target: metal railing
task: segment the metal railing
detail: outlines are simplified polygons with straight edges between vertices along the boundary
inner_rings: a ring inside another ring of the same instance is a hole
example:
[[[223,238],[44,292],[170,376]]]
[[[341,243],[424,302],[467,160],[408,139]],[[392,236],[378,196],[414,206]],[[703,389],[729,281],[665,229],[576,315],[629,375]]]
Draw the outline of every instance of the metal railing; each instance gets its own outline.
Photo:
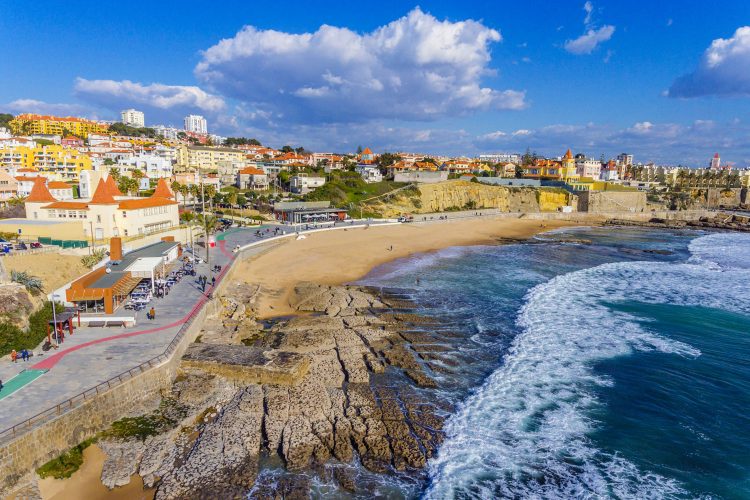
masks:
[[[193,308],[188,315],[185,321],[162,353],[134,367],[71,397],[13,426],[0,431],[0,443],[4,443],[30,431],[34,428],[63,414],[83,404],[86,400],[96,396],[148,370],[158,366],[165,362],[169,361],[188,330],[208,302],[204,296]],[[223,267],[217,278],[217,285],[219,284],[234,261],[234,259]],[[215,286],[211,291],[215,291]]]

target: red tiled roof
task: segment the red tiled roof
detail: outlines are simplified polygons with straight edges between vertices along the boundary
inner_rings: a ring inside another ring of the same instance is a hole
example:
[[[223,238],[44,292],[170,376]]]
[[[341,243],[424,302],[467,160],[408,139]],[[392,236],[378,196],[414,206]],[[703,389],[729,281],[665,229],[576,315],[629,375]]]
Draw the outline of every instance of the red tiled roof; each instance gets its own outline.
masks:
[[[371,148],[367,147],[363,150],[361,154],[364,155],[371,155],[374,153],[369,149]]]
[[[100,179],[98,183],[90,204],[116,204],[117,202],[114,198],[108,186],[106,181]]]
[[[64,201],[58,201],[42,207],[42,208],[47,209],[61,209],[84,210],[88,210],[88,204],[84,202]]]
[[[247,167],[239,172],[240,174],[251,175],[264,175],[265,173],[263,170],[252,167]]]
[[[34,179],[34,184],[31,190],[29,195],[26,200],[26,202],[56,202],[57,200],[52,195],[48,189],[45,184],[45,179],[38,177]]]
[[[161,197],[151,196],[152,197],[125,200],[119,201],[119,209],[126,210],[132,210],[144,208],[150,208],[160,206],[164,206],[177,204],[176,202],[166,198]]]
[[[53,181],[48,183],[47,187],[50,189],[72,189],[72,187],[68,184],[64,182],[60,181]]]
[[[152,197],[163,198],[170,199],[175,197],[171,190],[164,178],[160,178],[157,183],[157,185],[153,194]]]
[[[105,184],[108,190],[108,191],[111,196],[125,196],[119,189],[114,179],[110,174],[105,180]]]

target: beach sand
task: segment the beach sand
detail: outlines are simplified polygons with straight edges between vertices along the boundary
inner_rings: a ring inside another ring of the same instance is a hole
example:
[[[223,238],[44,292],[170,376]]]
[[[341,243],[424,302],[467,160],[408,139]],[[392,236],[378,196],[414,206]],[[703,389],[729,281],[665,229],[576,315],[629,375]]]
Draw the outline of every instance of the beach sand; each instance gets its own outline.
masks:
[[[42,498],[46,500],[76,500],[80,499],[93,500],[141,500],[152,499],[154,495],[154,490],[144,490],[141,478],[136,474],[132,476],[129,484],[112,490],[107,489],[100,481],[100,476],[105,458],[104,454],[98,446],[92,445],[84,450],[83,455],[84,460],[80,469],[73,474],[70,478],[61,480],[50,478],[40,479],[38,483]]]
[[[289,297],[298,283],[306,281],[330,285],[346,283],[364,277],[371,269],[386,262],[413,254],[433,251],[452,246],[464,246],[496,243],[498,238],[528,238],[538,233],[565,226],[578,225],[582,223],[556,220],[538,220],[495,218],[405,224],[389,226],[377,226],[311,233],[303,240],[288,239],[263,254],[239,263],[233,275],[234,279],[241,280],[261,286],[261,293],[256,306],[259,318],[267,318],[295,313],[289,306]]]
[[[3,264],[9,275],[12,270],[21,272],[25,271],[32,275],[42,279],[45,292],[48,293],[88,272],[88,268],[81,264],[81,256],[64,255],[53,253],[18,255],[3,257]]]

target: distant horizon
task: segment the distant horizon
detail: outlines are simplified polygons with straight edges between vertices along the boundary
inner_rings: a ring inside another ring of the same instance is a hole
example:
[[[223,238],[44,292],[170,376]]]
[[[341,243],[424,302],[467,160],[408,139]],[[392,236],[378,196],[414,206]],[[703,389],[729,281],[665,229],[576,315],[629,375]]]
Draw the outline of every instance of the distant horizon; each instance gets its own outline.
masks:
[[[475,155],[497,151],[520,153],[530,148],[547,157],[559,156],[566,147],[595,158],[632,151],[638,162],[702,167],[717,150],[728,163],[740,168],[750,166],[750,25],[750,4],[728,0],[718,8],[675,2],[627,5],[612,0],[514,4],[422,2],[405,6],[400,2],[361,2],[354,5],[321,5],[309,13],[298,0],[264,2],[207,10],[197,2],[150,4],[136,0],[125,19],[115,10],[95,9],[61,10],[48,0],[32,3],[8,0],[0,17],[0,39],[13,48],[0,62],[0,112],[48,114],[117,121],[121,110],[132,108],[145,112],[147,124],[177,125],[188,113],[206,116],[209,133],[235,137],[253,137],[265,144],[288,144],[318,151],[353,150],[361,143],[379,151],[423,151],[443,156]],[[35,71],[18,71],[34,60]]]

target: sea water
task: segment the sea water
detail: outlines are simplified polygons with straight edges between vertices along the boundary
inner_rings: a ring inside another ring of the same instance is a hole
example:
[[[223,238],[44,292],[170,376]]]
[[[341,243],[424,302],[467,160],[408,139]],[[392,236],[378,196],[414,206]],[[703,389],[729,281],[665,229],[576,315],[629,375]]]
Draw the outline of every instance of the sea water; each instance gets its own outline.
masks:
[[[543,234],[532,244],[454,248],[409,258],[380,267],[362,282],[369,285],[408,288],[422,312],[465,334],[453,342],[454,371],[435,375],[441,379],[440,396],[456,404],[445,425],[446,437],[420,485],[402,489],[403,496],[437,498],[750,498],[750,234],[579,228]]]

